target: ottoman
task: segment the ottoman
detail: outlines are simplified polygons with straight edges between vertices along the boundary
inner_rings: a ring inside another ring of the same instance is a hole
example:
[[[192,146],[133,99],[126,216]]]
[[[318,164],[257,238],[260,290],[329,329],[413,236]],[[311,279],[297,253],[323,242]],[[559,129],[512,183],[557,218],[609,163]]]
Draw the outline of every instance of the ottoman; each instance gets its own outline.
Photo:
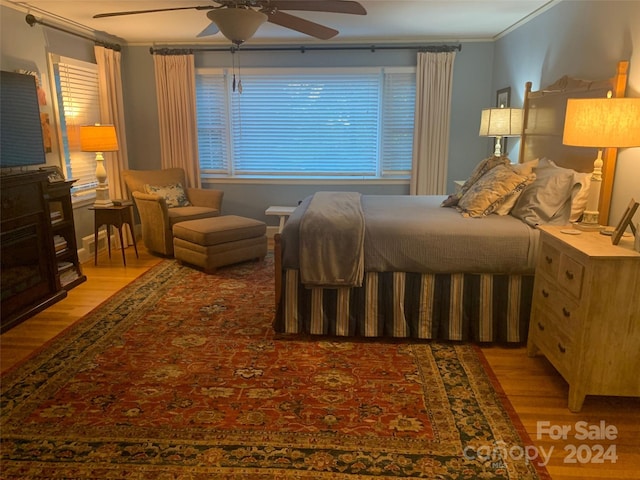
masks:
[[[267,249],[266,224],[258,220],[232,215],[227,215],[180,222],[174,225],[172,230],[173,234],[174,257],[181,262],[201,267],[207,273],[213,273],[219,267],[253,259],[260,259],[266,257]]]

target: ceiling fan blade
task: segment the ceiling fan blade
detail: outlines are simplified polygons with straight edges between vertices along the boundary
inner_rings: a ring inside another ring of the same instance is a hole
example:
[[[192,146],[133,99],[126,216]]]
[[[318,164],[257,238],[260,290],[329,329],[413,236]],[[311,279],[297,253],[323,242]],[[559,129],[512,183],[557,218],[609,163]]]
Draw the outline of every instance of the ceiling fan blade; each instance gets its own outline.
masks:
[[[318,0],[314,1],[302,0],[274,0],[269,2],[269,7],[274,7],[279,10],[317,11],[322,12],[362,15],[366,15],[366,10],[361,4],[355,1],[337,0]]]
[[[215,23],[211,22],[209,25],[196,36],[198,38],[215,35],[216,34],[220,31],[218,27]]]
[[[92,17],[94,18],[104,18],[109,17],[129,15],[149,13],[170,11],[183,10],[193,9],[198,10],[209,10],[217,7],[207,5],[209,6],[202,6],[180,7],[157,9],[144,10],[130,11],[125,11],[105,13],[97,14]]]
[[[268,16],[268,22],[276,24],[323,40],[327,40],[333,37],[339,33],[337,30],[312,22],[302,18],[285,13],[281,11],[273,11],[275,12],[264,11]]]

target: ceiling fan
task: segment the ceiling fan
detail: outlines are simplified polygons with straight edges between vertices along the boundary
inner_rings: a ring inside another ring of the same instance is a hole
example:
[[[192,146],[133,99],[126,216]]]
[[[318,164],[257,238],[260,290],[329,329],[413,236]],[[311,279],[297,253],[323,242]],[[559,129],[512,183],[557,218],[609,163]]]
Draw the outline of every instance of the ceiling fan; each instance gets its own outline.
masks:
[[[356,1],[338,0],[215,0],[212,5],[141,10],[105,13],[97,14],[92,18],[100,18],[149,13],[182,10],[208,10],[207,17],[213,22],[196,36],[201,37],[215,34],[219,31],[227,38],[238,46],[251,38],[263,23],[268,22],[303,33],[316,38],[326,40],[331,38],[340,33],[334,29],[285,12],[286,10],[326,12],[360,15],[366,15],[366,11],[362,5]]]

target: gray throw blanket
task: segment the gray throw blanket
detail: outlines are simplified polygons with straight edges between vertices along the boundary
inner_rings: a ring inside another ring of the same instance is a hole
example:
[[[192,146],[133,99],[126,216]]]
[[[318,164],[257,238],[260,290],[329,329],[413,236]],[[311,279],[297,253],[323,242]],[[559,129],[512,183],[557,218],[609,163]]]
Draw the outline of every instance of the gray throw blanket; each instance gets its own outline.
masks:
[[[364,217],[360,201],[361,194],[353,192],[317,192],[313,197],[300,223],[300,274],[302,283],[308,286],[339,287],[361,286],[364,273]]]

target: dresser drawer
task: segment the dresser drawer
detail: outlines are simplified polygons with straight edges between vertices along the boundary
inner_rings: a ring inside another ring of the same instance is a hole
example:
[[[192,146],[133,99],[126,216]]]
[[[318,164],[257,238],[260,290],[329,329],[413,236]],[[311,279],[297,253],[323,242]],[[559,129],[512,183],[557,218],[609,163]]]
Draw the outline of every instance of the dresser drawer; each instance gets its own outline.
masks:
[[[540,253],[540,257],[538,260],[538,269],[552,278],[556,278],[559,270],[561,253],[558,249],[547,243],[543,243]]]
[[[551,282],[542,276],[538,276],[535,281],[533,302],[544,314],[555,322],[556,326],[565,332],[571,338],[581,328],[582,324],[580,316],[580,304],[558,288],[557,284]]]
[[[558,284],[569,292],[578,299],[580,299],[581,295],[584,273],[584,266],[579,262],[567,255],[562,254],[560,260],[560,266],[557,278]]]
[[[575,354],[574,349],[574,343],[568,335],[555,324],[555,319],[548,316],[541,310],[534,307],[532,314],[528,341],[535,344],[567,381],[570,381],[573,367]]]

